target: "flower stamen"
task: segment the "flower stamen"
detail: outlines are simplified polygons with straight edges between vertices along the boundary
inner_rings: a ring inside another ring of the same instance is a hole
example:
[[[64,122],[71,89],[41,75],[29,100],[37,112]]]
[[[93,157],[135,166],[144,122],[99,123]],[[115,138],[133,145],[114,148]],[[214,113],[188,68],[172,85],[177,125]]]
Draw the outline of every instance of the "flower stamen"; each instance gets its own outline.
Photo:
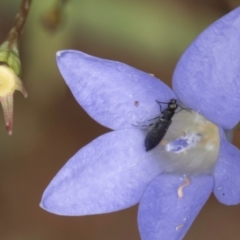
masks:
[[[183,188],[189,185],[190,183],[190,179],[188,178],[184,178],[184,183],[183,184],[179,186],[177,193],[179,198],[183,198],[184,194],[183,193]]]

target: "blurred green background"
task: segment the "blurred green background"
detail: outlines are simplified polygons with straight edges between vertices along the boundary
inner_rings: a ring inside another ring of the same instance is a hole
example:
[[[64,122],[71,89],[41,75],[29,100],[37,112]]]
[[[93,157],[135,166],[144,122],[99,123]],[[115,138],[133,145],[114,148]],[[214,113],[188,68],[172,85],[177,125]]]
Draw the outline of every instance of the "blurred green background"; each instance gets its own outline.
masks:
[[[114,213],[102,215],[78,217],[65,217],[53,215],[39,208],[39,204],[43,191],[52,178],[68,159],[81,147],[108,130],[95,123],[77,104],[59,73],[55,61],[56,51],[63,49],[77,49],[99,57],[121,61],[147,72],[152,73],[170,85],[174,67],[184,50],[201,31],[214,21],[238,5],[237,1],[203,0],[196,1],[186,0],[136,0],[132,1],[126,0],[119,1],[113,0],[69,0],[61,13],[62,23],[56,31],[50,31],[43,27],[41,19],[56,4],[56,0],[33,1],[21,41],[20,52],[23,68],[22,79],[29,93],[28,99],[24,99],[18,91],[15,95],[13,136],[9,137],[5,129],[2,112],[0,112],[0,133],[1,137],[0,156],[0,240],[124,240],[140,240],[137,225],[137,206]],[[201,212],[186,236],[184,240],[240,240],[240,206],[233,206],[229,207],[222,205],[212,196]],[[10,1],[6,0],[0,0],[0,41],[4,40],[11,26],[20,4],[19,0]],[[239,134],[235,133],[234,143],[240,147]]]

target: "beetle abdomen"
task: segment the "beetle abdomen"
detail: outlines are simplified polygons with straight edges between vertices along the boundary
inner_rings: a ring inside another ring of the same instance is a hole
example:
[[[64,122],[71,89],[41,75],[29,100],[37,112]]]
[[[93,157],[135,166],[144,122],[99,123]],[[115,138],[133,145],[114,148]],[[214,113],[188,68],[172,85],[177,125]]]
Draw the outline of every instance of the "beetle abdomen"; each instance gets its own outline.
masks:
[[[166,133],[172,121],[171,120],[159,119],[159,121],[154,124],[147,134],[145,140],[145,145],[146,151],[148,151],[152,149],[158,145],[161,141]]]

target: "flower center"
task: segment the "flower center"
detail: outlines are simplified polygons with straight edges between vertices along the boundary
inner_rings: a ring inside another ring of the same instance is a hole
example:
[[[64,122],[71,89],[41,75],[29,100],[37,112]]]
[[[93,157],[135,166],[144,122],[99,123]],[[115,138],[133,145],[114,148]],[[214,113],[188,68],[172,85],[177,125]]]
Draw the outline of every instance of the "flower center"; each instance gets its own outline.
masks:
[[[156,157],[160,164],[162,169],[166,172],[173,172],[187,175],[207,173],[208,174],[212,173],[216,161],[218,156],[220,141],[219,132],[218,127],[206,119],[201,115],[193,111],[190,112],[183,110],[174,115],[172,122],[165,136],[161,142],[152,152],[153,156]]]

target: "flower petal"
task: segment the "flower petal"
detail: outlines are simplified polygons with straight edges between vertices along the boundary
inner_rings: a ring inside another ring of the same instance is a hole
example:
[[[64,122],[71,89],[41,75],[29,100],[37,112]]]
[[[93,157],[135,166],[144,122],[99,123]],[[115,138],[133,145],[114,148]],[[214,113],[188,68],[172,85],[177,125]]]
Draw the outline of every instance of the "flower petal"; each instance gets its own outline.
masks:
[[[69,50],[63,51],[57,53],[57,64],[62,75],[72,92],[78,102],[92,118],[101,124],[109,128],[114,129],[132,128],[134,124],[150,119],[159,115],[159,106],[155,100],[166,102],[175,97],[173,91],[166,85],[158,79],[148,74],[129,66],[119,62],[97,58],[78,51]]]
[[[214,23],[205,30],[191,45],[182,56],[176,67],[173,78],[173,89],[181,101],[187,106],[199,112],[207,118],[225,129],[231,129],[240,119],[240,110],[239,106],[240,98],[240,39],[240,8],[237,8]]]
[[[221,140],[220,150],[218,160],[215,167],[214,174],[215,182],[214,189],[214,193],[217,199],[222,203],[228,205],[232,205],[239,204],[240,202],[240,152],[238,148],[237,148],[226,140]]]
[[[139,202],[144,190],[151,180],[160,173],[160,168],[156,161],[149,157],[149,153],[144,150],[144,135],[143,131],[130,129],[132,130],[121,130],[108,133],[99,137],[83,148],[72,157],[54,178],[45,191],[41,203],[41,207],[50,212],[61,215],[82,215],[104,213],[115,211],[129,207]]]
[[[184,184],[184,179],[175,175],[160,175],[155,178],[144,193],[144,195],[140,203],[139,210],[138,220],[141,237],[142,240],[179,240],[183,238],[189,228],[199,212],[211,194],[213,186],[213,177],[209,175],[202,175],[198,177],[192,177],[188,186],[183,187],[183,195],[181,199],[178,195],[178,190],[181,185]]]
[[[226,130],[225,132],[226,138],[231,144],[233,140],[234,131],[232,128],[231,130]]]

